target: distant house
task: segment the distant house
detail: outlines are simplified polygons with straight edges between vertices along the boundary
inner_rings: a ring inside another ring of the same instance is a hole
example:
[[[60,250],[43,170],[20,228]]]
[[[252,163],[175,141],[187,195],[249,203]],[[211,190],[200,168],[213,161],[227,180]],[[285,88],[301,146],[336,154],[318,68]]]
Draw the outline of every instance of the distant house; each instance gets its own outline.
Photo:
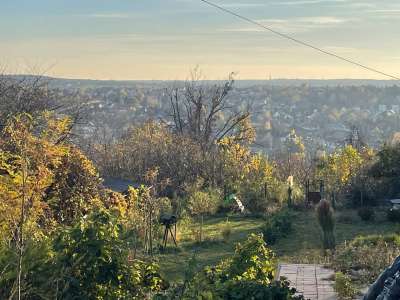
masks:
[[[395,146],[400,144],[400,132],[394,132],[391,137],[389,141],[390,143],[390,145]]]
[[[380,104],[378,107],[378,113],[382,113],[386,111],[387,110],[387,106],[383,104]]]
[[[132,181],[124,179],[118,178],[109,177],[105,177],[104,179],[103,177],[103,184],[104,188],[112,190],[112,191],[124,194],[127,194],[128,192],[129,187],[139,188],[141,186],[140,185]]]
[[[391,203],[393,209],[398,210],[400,209],[400,199],[393,199],[391,200],[388,201]]]

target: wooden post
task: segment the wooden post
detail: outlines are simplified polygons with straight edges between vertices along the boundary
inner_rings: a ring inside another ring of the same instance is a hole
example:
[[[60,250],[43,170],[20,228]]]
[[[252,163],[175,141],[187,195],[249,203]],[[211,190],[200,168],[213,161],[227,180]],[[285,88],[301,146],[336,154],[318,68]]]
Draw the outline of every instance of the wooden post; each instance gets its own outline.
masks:
[[[292,207],[292,188],[290,185],[288,188],[288,206],[289,208]]]
[[[166,247],[168,236],[168,230],[166,225],[165,227],[163,239],[164,251],[166,248]]]
[[[149,245],[150,255],[153,256],[153,243],[152,238],[153,240],[152,231],[152,209],[150,210],[149,221]]]

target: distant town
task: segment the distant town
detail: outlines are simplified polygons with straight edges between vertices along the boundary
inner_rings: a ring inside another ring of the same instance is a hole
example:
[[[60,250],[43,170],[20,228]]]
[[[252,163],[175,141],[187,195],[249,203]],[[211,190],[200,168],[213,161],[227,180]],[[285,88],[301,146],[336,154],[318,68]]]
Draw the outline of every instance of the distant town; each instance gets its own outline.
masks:
[[[234,109],[239,110],[248,107],[252,112],[252,123],[256,129],[257,139],[253,146],[255,150],[270,153],[281,150],[283,143],[293,129],[301,137],[308,151],[322,150],[329,152],[342,145],[349,139],[361,139],[372,148],[378,148],[384,143],[391,143],[400,138],[400,88],[392,81],[344,80],[268,80],[266,81],[237,81],[228,98]],[[95,135],[108,139],[117,139],[131,124],[139,124],[149,119],[157,121],[168,120],[170,105],[168,91],[173,87],[184,88],[182,82],[148,81],[107,81],[51,79],[50,84],[62,100],[71,96],[76,101],[80,101],[85,114],[85,122],[79,126],[80,137],[89,138]],[[215,84],[211,80],[203,84]]]

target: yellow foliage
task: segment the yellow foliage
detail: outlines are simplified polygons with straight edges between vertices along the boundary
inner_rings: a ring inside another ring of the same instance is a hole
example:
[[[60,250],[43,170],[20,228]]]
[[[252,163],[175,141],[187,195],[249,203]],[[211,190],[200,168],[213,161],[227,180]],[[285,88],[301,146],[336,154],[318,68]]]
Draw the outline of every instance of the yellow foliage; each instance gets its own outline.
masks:
[[[222,158],[224,165],[224,173],[226,177],[225,180],[230,181],[233,186],[237,186],[241,184],[254,183],[255,181],[264,183],[269,181],[272,179],[274,167],[265,157],[260,154],[256,154],[252,153],[249,147],[236,143],[233,138],[228,137],[220,141],[219,145],[222,151]]]
[[[319,177],[324,179],[332,188],[337,189],[349,183],[351,179],[358,174],[362,165],[364,161],[363,155],[350,145],[340,149],[324,158],[318,172]]]
[[[55,225],[54,208],[67,199],[73,198],[73,195],[86,195],[88,188],[85,183],[78,187],[77,182],[82,173],[91,175],[94,179],[98,174],[89,160],[77,149],[66,142],[66,138],[70,134],[71,122],[69,118],[56,118],[52,113],[46,112],[33,119],[29,114],[21,114],[9,119],[0,136],[0,239],[4,240],[12,238],[18,226],[20,227],[22,206],[26,212],[24,220],[24,231],[39,239],[43,234],[48,234]],[[71,180],[72,172],[75,177],[69,185],[66,181]]]

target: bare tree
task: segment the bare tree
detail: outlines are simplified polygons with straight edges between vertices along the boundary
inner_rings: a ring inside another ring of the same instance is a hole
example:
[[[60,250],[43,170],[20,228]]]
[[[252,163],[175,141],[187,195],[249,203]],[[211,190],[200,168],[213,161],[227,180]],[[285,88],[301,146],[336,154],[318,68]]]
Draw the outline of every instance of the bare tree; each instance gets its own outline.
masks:
[[[27,113],[31,115],[45,111],[53,111],[63,115],[69,115],[71,118],[71,129],[82,122],[84,118],[84,101],[78,101],[77,97],[73,94],[67,97],[63,95],[60,91],[49,87],[50,79],[42,75],[28,75],[24,76],[14,75],[6,75],[3,70],[0,74],[0,128],[4,126],[9,117],[22,113]]]
[[[225,137],[231,135],[234,131],[239,129],[241,123],[250,117],[250,108],[244,111],[236,110],[228,100],[228,96],[233,87],[234,81],[233,74],[230,74],[228,80],[222,84],[209,84],[204,81],[197,67],[191,74],[190,80],[186,81],[183,87],[175,87],[168,91],[170,101],[171,113],[173,128],[176,133],[188,136],[200,144],[204,150],[210,149],[210,147]]]
[[[49,95],[49,91],[47,87],[47,82],[40,76],[16,76],[0,75],[0,123],[4,125],[5,121],[9,116],[21,113],[26,113],[33,114],[39,111],[42,111],[46,109],[54,109],[55,105]]]

